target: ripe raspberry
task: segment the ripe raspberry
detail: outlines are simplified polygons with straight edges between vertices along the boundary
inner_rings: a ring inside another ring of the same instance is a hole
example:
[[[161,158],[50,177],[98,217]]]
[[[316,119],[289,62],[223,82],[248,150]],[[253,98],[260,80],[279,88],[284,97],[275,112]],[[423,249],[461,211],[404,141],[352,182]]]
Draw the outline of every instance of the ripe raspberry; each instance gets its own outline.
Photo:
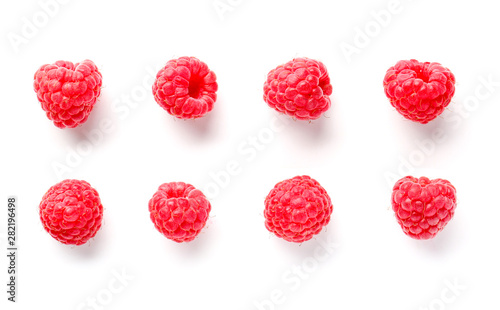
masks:
[[[74,180],[65,180],[54,185],[45,193],[39,206],[40,218],[45,229],[53,238],[65,244],[82,245],[95,236],[101,226],[103,214],[103,208],[97,191],[93,188],[86,181]]]
[[[328,110],[331,105],[329,96],[332,92],[332,88],[327,70],[322,62],[306,58],[296,58],[270,71],[264,84],[264,99],[269,106],[280,112],[291,116],[301,120],[310,120],[319,118],[321,114]]]
[[[300,243],[308,240],[321,231],[323,227],[329,223],[333,207],[329,196],[324,188],[315,180],[307,176],[297,176],[293,178],[285,180],[276,184],[265,199],[265,208],[264,212],[266,228],[277,236],[291,242],[296,242]]]
[[[416,178],[411,176],[407,176],[397,181],[393,189],[392,198],[392,207],[394,211],[398,222],[401,226],[405,234],[415,239],[430,239],[443,229],[452,218],[456,207],[456,191],[453,185],[449,181],[442,179],[429,180],[427,177]]]
[[[87,119],[96,101],[100,94],[102,83],[102,76],[93,62],[89,60],[84,60],[83,62],[74,64],[67,61],[58,61],[53,64],[47,64],[40,67],[35,74],[34,79],[34,89],[37,94],[37,97],[48,118],[53,121],[55,126],[62,128],[68,127],[73,128],[83,124]]]
[[[384,79],[384,90],[392,105],[406,118],[410,120],[425,124],[434,119],[443,112],[444,108],[448,106],[455,91],[455,78],[449,69],[442,66],[441,64],[433,62],[420,62],[413,59],[411,60],[401,60],[394,66],[388,69]]]
[[[164,236],[178,243],[192,241],[200,232],[205,225],[211,209],[211,205],[203,193],[189,184],[181,182],[171,182],[162,184],[150,200],[149,205],[150,217],[154,224],[157,230],[161,232]]]
[[[180,58],[171,60],[158,72],[152,89],[156,102],[170,114],[181,119],[193,119],[201,117],[212,110],[217,97],[216,93],[218,86],[215,73],[211,71],[205,63],[194,57],[182,57]]]

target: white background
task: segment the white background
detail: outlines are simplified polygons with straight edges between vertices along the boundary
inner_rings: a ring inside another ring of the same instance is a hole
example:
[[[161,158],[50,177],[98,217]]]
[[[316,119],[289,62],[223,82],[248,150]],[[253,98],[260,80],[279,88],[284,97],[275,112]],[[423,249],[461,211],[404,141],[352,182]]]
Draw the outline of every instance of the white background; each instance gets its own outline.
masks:
[[[2,302],[10,309],[92,309],[91,300],[106,309],[456,309],[499,308],[500,281],[498,174],[499,91],[500,85],[485,88],[481,80],[500,80],[498,33],[500,22],[494,1],[396,1],[395,10],[378,23],[374,13],[389,9],[391,1],[281,1],[219,0],[232,9],[219,14],[212,1],[69,1],[51,8],[53,15],[47,18],[39,1],[1,1],[0,143],[1,147],[1,246],[5,249],[6,198],[9,194],[18,196],[19,248],[18,304],[7,303],[5,289],[7,260],[4,253],[1,258]],[[32,88],[33,75],[40,65],[61,59],[77,62],[87,58],[93,60],[103,74],[103,92],[87,123],[76,129],[59,130],[46,118]],[[300,245],[286,242],[271,235],[263,225],[264,198],[277,181],[306,173],[319,181],[329,193],[334,205],[331,223],[317,237]],[[390,105],[381,87],[385,71],[399,60],[414,58],[421,61],[436,61],[451,69],[457,79],[456,96],[441,117],[425,126],[405,120]],[[290,121],[268,107],[262,99],[262,86],[269,69],[300,56],[318,59],[326,64],[333,84],[332,107],[321,119],[312,122]],[[407,174],[449,179],[457,188],[458,205],[454,219],[434,240],[415,241],[402,233],[389,206],[393,180]],[[85,179],[99,191],[105,209],[103,226],[95,238],[81,247],[64,246],[45,233],[38,216],[38,203],[49,187],[64,178]],[[218,75],[219,91],[215,109],[203,119],[187,121],[176,120],[157,105],[150,91],[154,73],[172,57],[197,56]],[[162,182],[184,181],[211,193],[212,211],[207,225],[195,241],[179,245],[158,234],[149,218],[147,202]],[[227,163],[238,164],[237,174],[224,178]],[[36,17],[37,28],[26,36],[21,31]],[[355,46],[356,53],[347,58],[340,46]],[[25,41],[15,46],[12,36],[25,36]],[[53,166],[64,165],[68,168],[59,176]],[[111,124],[111,130],[102,131],[102,122]],[[219,175],[219,186],[210,175]],[[441,133],[439,141],[428,140]],[[115,274],[126,273],[125,280]]]

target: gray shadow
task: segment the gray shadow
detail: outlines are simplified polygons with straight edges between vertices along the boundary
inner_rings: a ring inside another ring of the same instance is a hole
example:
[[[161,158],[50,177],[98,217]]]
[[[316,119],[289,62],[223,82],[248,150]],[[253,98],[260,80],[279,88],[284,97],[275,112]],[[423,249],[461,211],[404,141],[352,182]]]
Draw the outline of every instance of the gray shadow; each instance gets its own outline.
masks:
[[[459,129],[460,128],[453,128],[456,126],[456,122],[446,120],[450,117],[447,113],[452,113],[450,109],[446,108],[437,118],[433,120],[426,124],[423,124],[409,120],[401,116],[405,123],[404,124],[406,130],[411,131],[412,135],[420,139],[427,138],[431,138],[433,134],[438,130],[442,130],[444,135],[446,135],[452,138]],[[451,102],[450,106],[454,104],[460,104],[457,102]],[[399,114],[396,110],[395,112]]]
[[[189,136],[196,140],[204,140],[210,137],[214,132],[215,125],[216,121],[220,116],[220,111],[221,107],[216,103],[211,111],[199,118],[195,119],[179,119],[165,112],[167,121],[171,121],[183,132],[187,132]]]
[[[462,231],[457,223],[452,223],[453,219],[447,226],[432,239],[426,240],[415,240],[415,247],[432,255],[437,256],[447,255],[455,248],[460,244],[460,236]]]
[[[293,119],[291,124],[290,124],[295,136],[300,136],[301,139],[308,143],[321,143],[329,140],[327,121],[328,123],[332,119],[325,115],[322,115],[319,119],[308,121],[299,120]]]
[[[208,251],[211,247],[213,239],[213,233],[209,227],[214,224],[210,222],[210,217],[208,222],[195,239],[189,242],[178,243],[173,241],[166,238],[162,235],[165,240],[165,249],[168,255],[177,255],[186,260],[197,260],[202,258],[202,253]]]
[[[330,223],[317,235],[316,235],[311,239],[307,241],[300,243],[289,242],[280,238],[276,237],[274,234],[270,233],[270,238],[274,239],[273,242],[278,250],[287,252],[298,259],[302,260],[308,257],[314,256],[317,248],[322,248],[322,254],[325,250],[325,246],[328,247],[327,245],[332,241],[338,243],[337,239],[334,237],[339,235],[336,231],[336,226],[333,217]],[[337,249],[337,245],[330,249],[332,253],[328,253],[328,259],[331,259],[336,253]]]
[[[105,250],[106,248],[109,237],[108,231],[106,227],[105,219],[104,219],[101,227],[94,237],[87,241],[85,244],[77,246],[75,245],[70,246],[66,246],[68,250],[66,253],[71,256],[86,260],[97,256]]]

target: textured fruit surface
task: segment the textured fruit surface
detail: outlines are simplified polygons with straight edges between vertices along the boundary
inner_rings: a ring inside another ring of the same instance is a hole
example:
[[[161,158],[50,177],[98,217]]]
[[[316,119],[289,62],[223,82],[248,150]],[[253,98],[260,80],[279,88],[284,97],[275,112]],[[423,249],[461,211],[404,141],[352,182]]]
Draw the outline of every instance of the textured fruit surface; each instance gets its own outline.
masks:
[[[421,62],[413,59],[411,60],[401,60],[394,66],[388,69],[383,82],[385,93],[394,108],[407,119],[424,124],[436,118],[449,104],[455,92],[455,78],[449,69],[436,62]]]
[[[171,60],[158,72],[152,89],[156,102],[170,114],[181,119],[193,119],[201,117],[212,110],[217,97],[216,93],[218,86],[215,73],[211,71],[205,63],[194,57],[179,57],[181,58]]]
[[[264,101],[271,107],[280,112],[301,120],[310,120],[319,118],[322,114],[330,108],[331,102],[329,97],[332,93],[332,88],[327,70],[323,63],[318,61],[306,58],[297,58],[270,71],[264,84]]]
[[[416,177],[408,176],[397,181],[393,188],[392,199],[392,207],[394,211],[398,222],[401,226],[405,234],[415,239],[430,239],[443,229],[452,218],[454,214],[456,206],[456,191],[453,185],[449,181],[442,179],[438,179],[430,180],[426,177],[414,178]]]
[[[102,76],[93,62],[89,60],[82,61],[84,62],[74,64],[68,61],[58,61],[53,64],[47,64],[40,67],[35,74],[34,79],[34,88],[42,108],[46,113],[47,117],[59,128],[73,128],[85,122],[93,108],[95,103],[101,92],[102,80]]]
[[[103,208],[97,191],[93,188],[86,181],[76,180],[65,180],[54,185],[45,193],[39,206],[39,212],[42,223],[46,231],[55,239],[65,244],[80,245],[86,243],[89,239],[94,237],[101,226],[103,214]]]
[[[200,232],[206,223],[211,209],[210,203],[202,192],[189,184],[181,182],[163,183],[150,200],[149,205],[150,217],[158,231],[159,231],[167,238],[177,242],[185,242],[193,240]]]
[[[291,242],[303,242],[308,240],[321,231],[323,227],[329,223],[331,214],[333,210],[331,200],[325,189],[315,180],[307,176],[297,176],[293,178],[285,180],[276,184],[265,199],[265,208],[264,212],[266,228],[277,236]]]

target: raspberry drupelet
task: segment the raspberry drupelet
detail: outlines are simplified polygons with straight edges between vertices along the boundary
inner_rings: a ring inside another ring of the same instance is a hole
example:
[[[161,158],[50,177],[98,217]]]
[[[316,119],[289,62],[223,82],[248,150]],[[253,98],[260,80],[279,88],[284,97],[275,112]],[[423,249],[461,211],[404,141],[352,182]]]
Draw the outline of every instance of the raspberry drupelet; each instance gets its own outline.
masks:
[[[296,177],[279,182],[275,186],[266,197],[264,214],[266,228],[277,236],[287,241],[300,243],[308,240],[321,231],[329,222],[333,207],[331,200],[325,189],[315,180],[308,176],[296,176]]]
[[[392,208],[395,213],[396,218],[404,233],[414,239],[430,239],[435,237],[448,223],[454,216],[456,205],[456,189],[449,181],[442,179],[437,179],[431,180],[426,177],[414,178],[416,177],[408,176],[397,181],[393,188],[392,199]]]
[[[80,63],[74,64],[68,61],[57,61],[53,64],[47,64],[40,67],[36,72],[34,76],[34,88],[42,108],[46,113],[47,117],[59,128],[74,128],[86,122],[101,92],[102,80],[102,76],[95,64],[90,60],[85,60]]]
[[[383,82],[385,94],[389,99],[392,106],[402,115],[407,119],[424,124],[433,120],[443,112],[443,111],[450,103],[455,91],[455,78],[451,71],[440,64],[435,62],[420,62],[413,59],[411,60],[401,60],[394,66],[388,69]]]
[[[203,116],[212,110],[217,97],[216,93],[218,86],[215,73],[209,69],[205,63],[194,57],[179,57],[181,58],[171,60],[158,72],[154,83],[152,89],[156,102],[171,115],[181,119],[195,119]]]
[[[329,97],[332,93],[332,88],[327,70],[324,64],[319,61],[307,58],[296,58],[291,61],[279,66],[268,73],[266,82],[264,84],[264,100],[270,107],[280,112],[300,120],[312,120],[317,119],[331,107],[331,101]]]
[[[162,184],[158,189],[149,202],[150,217],[157,230],[162,233],[165,237],[178,243],[192,241],[200,232],[206,224],[212,206],[203,193],[192,185],[182,182],[171,182]]]
[[[42,224],[45,230],[55,239],[65,244],[78,245],[82,245],[95,236],[97,232],[101,227],[103,215],[103,209],[98,192],[85,181],[68,179],[54,185],[45,193],[39,205],[39,213]]]

